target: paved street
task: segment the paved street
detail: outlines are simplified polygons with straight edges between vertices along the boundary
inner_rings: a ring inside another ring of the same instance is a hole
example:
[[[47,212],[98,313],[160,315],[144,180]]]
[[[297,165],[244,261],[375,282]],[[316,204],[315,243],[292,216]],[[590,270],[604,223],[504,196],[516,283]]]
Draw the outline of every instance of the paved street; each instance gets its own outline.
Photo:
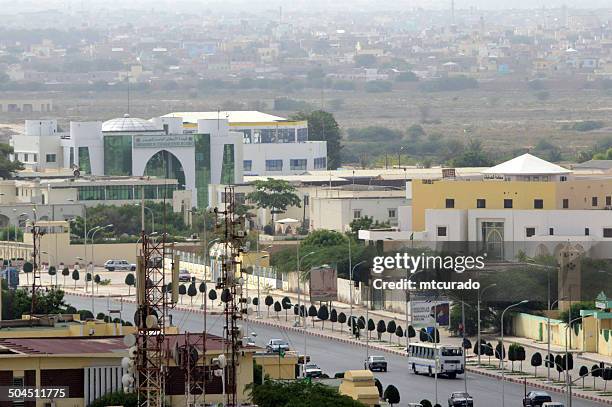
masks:
[[[307,335],[306,342],[307,352],[320,367],[332,377],[334,373],[350,369],[358,369],[363,367],[366,351],[364,347],[333,341]],[[399,389],[402,400],[401,406],[406,406],[408,402],[417,402],[424,398],[435,401],[435,379],[423,376],[417,376],[409,372],[406,366],[406,358],[386,352],[385,356],[389,363],[389,373],[376,373],[383,386],[393,384]],[[468,390],[474,397],[476,406],[501,406],[502,385],[500,381],[478,375],[468,374]],[[286,338],[293,349],[298,349],[301,354],[304,348],[304,336],[297,332],[283,331],[276,328],[255,324],[249,324],[248,331],[257,333],[256,344],[263,346],[271,338]],[[179,325],[181,330],[200,331],[203,327],[202,314],[176,310],[171,312],[175,324]],[[464,383],[461,376],[454,380],[438,378],[438,402],[445,407],[447,398],[451,391],[463,390]],[[523,387],[512,383],[505,383],[506,406],[522,406]],[[223,326],[221,318],[217,316],[209,316],[208,327],[210,333],[221,335]],[[78,308],[91,308],[91,299],[67,295],[67,302]],[[107,299],[95,298],[95,312],[107,312]],[[130,320],[135,310],[134,304],[123,304],[123,318]],[[573,407],[597,406],[597,403],[574,399]],[[554,400],[563,401],[563,395],[552,393]],[[114,302],[113,307],[118,307]]]

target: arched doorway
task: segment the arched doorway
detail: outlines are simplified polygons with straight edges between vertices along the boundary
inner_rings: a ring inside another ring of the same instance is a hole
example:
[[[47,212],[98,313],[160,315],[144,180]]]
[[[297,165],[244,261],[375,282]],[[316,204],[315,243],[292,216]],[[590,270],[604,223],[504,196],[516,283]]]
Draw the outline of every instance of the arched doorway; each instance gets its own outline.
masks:
[[[185,177],[184,170],[180,162],[176,156],[167,150],[160,150],[150,158],[145,167],[144,175],[172,179],[177,179],[180,190],[185,188]]]

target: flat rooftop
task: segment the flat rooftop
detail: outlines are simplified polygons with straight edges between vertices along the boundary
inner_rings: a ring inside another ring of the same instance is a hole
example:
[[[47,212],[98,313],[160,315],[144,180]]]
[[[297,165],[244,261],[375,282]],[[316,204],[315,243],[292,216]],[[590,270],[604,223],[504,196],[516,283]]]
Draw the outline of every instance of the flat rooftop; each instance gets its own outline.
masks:
[[[0,339],[0,355],[4,353],[32,355],[63,355],[86,354],[111,354],[115,353],[120,354],[127,352],[126,347],[123,342],[123,336],[113,336],[111,337],[46,337],[26,338],[10,338]],[[207,334],[206,351],[223,351],[225,347],[225,340],[221,337],[215,335]],[[166,349],[174,349],[176,343],[180,346],[186,343],[186,334],[181,334],[177,335],[165,335]],[[260,348],[250,346],[246,346],[242,349],[255,351]],[[195,334],[191,334],[191,342],[195,343]],[[201,352],[203,348],[200,340],[198,348]]]
[[[190,123],[197,124],[197,120],[205,120],[227,119],[230,124],[241,123],[251,123],[255,124],[259,123],[280,122],[288,121],[288,119],[257,111],[214,111],[210,112],[175,112],[169,113],[161,117],[182,117],[184,123]]]

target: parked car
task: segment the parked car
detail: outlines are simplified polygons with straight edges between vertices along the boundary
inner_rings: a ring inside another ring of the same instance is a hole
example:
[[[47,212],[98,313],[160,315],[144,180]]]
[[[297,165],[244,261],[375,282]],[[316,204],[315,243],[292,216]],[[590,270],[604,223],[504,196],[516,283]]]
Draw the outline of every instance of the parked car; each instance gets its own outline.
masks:
[[[552,402],[551,396],[547,393],[543,391],[530,391],[523,400],[523,407],[542,407],[544,403],[548,403]]]
[[[304,367],[304,373],[305,377],[318,378],[322,376],[322,370],[315,364],[306,364]]]
[[[406,406],[411,407],[422,407],[422,404],[418,403],[408,403],[408,405]]]
[[[564,407],[565,405],[563,403],[559,402],[546,402],[542,404],[542,407]]]
[[[373,371],[376,371],[387,372],[388,367],[387,366],[387,362],[384,356],[369,356],[366,362],[366,369]]]
[[[179,277],[178,275],[179,282],[190,282],[191,280],[191,276],[190,272],[186,269],[180,269],[179,272]]]
[[[448,407],[473,407],[473,399],[467,392],[463,392],[459,391],[460,392],[452,392],[448,400]]]
[[[268,343],[266,347],[267,352],[272,352],[287,351],[289,350],[289,345],[285,340],[279,339],[271,339]]]
[[[246,336],[242,338],[242,342],[243,346],[256,346],[254,339],[255,338],[253,338],[249,336]]]
[[[104,265],[104,268],[109,271],[122,270],[136,271],[136,265],[128,262],[129,261],[123,260],[107,260]]]

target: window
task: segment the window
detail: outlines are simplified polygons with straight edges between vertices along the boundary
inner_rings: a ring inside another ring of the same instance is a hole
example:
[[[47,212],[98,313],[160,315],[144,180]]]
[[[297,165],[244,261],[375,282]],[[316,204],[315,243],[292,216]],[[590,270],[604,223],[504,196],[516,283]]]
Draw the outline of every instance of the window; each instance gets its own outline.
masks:
[[[477,199],[477,200],[476,204],[477,208],[486,208],[486,200],[484,199]]]
[[[327,167],[326,157],[321,157],[319,158],[315,158],[314,161],[314,169],[326,169]]]
[[[585,236],[589,236],[590,234],[590,230],[587,226],[587,228],[585,228]]]
[[[536,231],[535,227],[528,227],[525,229],[525,233],[526,237],[530,237],[535,236]]]
[[[266,160],[266,171],[282,171],[283,167],[283,161],[281,160]]]
[[[26,153],[24,155],[24,162],[28,162],[29,160],[29,155],[30,154]]]
[[[445,202],[445,207],[448,208],[454,208],[455,204],[454,199],[450,198],[447,198]]]
[[[251,136],[251,129],[244,129],[240,131],[244,132],[243,133],[243,143],[246,144],[251,144],[252,141]]]
[[[534,209],[543,209],[543,200],[541,199],[534,199]]]
[[[309,195],[307,194],[303,196],[303,202],[304,206],[308,206],[309,204]]]
[[[560,179],[561,182],[563,182],[567,181],[567,176],[561,176]]]
[[[306,128],[298,128],[297,131],[297,141],[300,142],[304,142],[308,140],[308,129]]]
[[[37,154],[33,154],[33,160],[34,162],[38,162],[38,158]]]
[[[440,237],[446,237],[447,235],[447,227],[443,226],[438,226],[437,229],[437,236]]]
[[[612,196],[606,196],[606,206],[612,206]]]
[[[290,170],[298,170],[305,171],[307,168],[307,159],[291,159],[290,162]]]
[[[612,228],[603,228],[603,237],[606,238],[612,238]]]
[[[397,212],[396,214],[396,209],[388,209],[388,217],[391,218],[396,218]]]
[[[250,172],[252,169],[252,160],[243,160],[243,171],[248,172]]]
[[[562,202],[562,208],[564,209],[568,209],[569,207],[569,199],[563,199]]]
[[[56,161],[56,154],[46,154],[46,162],[49,163],[55,163]]]
[[[513,203],[512,199],[504,199],[504,208],[507,209],[513,208]]]
[[[361,218],[361,210],[353,210],[353,219],[357,219]]]
[[[598,205],[598,198],[596,197],[592,197],[592,205],[593,207],[597,207]]]
[[[554,235],[554,228],[549,228],[549,235],[552,236]]]

